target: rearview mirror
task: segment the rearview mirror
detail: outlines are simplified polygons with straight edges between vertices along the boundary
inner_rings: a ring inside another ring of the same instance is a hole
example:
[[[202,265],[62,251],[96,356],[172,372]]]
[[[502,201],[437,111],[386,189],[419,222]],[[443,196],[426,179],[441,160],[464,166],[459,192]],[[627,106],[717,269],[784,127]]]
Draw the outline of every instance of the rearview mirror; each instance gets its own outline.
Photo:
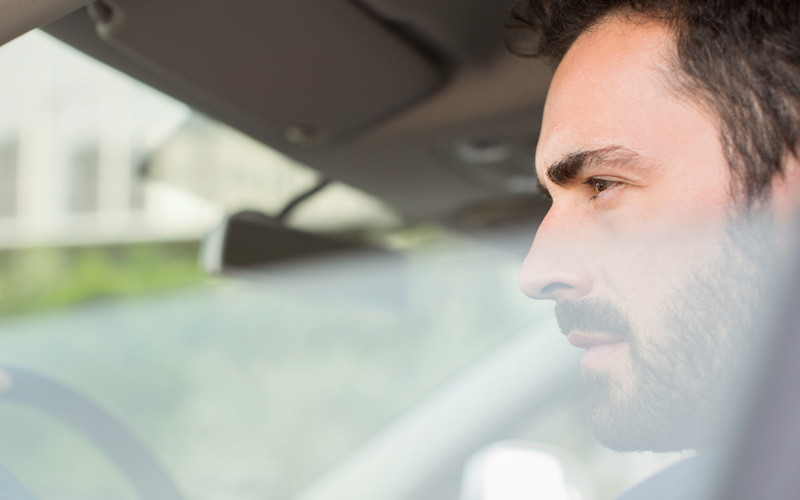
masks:
[[[229,271],[253,269],[275,262],[281,262],[314,255],[349,250],[367,249],[366,245],[321,234],[310,233],[287,227],[284,223],[277,219],[256,211],[242,211],[228,216],[205,237],[201,247],[200,258],[202,266],[207,272],[214,274],[222,274]]]

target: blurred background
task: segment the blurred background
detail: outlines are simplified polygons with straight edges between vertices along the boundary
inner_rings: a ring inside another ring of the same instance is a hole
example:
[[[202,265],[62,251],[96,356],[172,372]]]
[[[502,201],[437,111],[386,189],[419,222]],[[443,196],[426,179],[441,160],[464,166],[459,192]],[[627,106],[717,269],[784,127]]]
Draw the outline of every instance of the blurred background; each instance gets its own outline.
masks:
[[[194,113],[188,107],[102,65],[37,30],[3,47],[0,57],[3,77],[0,84],[0,236],[2,258],[2,314],[11,314],[62,305],[100,295],[148,290],[194,282],[203,277],[195,264],[198,241],[226,213],[246,208],[274,214],[296,195],[317,183],[317,174],[225,126]],[[345,185],[334,185],[293,214],[293,225],[330,231],[353,228],[397,226],[399,219],[379,202]]]

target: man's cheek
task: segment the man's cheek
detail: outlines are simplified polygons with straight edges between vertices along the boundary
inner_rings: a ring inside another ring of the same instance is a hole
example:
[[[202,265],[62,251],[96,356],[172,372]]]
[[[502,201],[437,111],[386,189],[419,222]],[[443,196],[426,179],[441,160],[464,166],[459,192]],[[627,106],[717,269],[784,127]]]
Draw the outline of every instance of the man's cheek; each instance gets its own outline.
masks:
[[[597,248],[595,272],[597,276],[596,282],[602,287],[597,291],[599,295],[610,294],[609,300],[619,301],[620,307],[631,312],[642,305],[641,302],[656,294],[658,290],[668,285],[676,273],[671,269],[680,258],[670,238],[664,237],[664,233],[643,230],[605,235],[598,243]]]
[[[680,284],[683,280],[682,276],[692,273],[703,266],[720,253],[720,242],[725,229],[720,225],[690,223],[685,225],[643,225],[612,233],[602,238],[599,246],[602,250],[597,259],[606,263],[610,279],[623,282],[629,287],[649,289],[660,288],[666,284]]]

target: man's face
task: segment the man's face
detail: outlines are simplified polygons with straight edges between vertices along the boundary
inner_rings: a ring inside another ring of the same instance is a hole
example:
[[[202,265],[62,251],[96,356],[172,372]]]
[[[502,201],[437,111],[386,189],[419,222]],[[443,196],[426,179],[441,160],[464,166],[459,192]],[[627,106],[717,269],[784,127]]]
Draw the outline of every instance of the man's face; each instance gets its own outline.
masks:
[[[599,438],[612,448],[665,450],[695,447],[713,426],[714,410],[724,400],[737,368],[739,356],[756,322],[753,307],[763,290],[764,273],[760,269],[773,244],[766,235],[754,242],[750,232],[741,229],[730,191],[731,179],[713,116],[693,100],[672,89],[669,78],[674,41],[667,29],[659,24],[611,18],[578,38],[559,66],[548,94],[536,157],[536,171],[540,182],[552,198],[552,207],[539,228],[521,275],[522,288],[530,297],[555,300],[559,323],[571,343],[586,349],[580,366],[595,395],[590,414]]]

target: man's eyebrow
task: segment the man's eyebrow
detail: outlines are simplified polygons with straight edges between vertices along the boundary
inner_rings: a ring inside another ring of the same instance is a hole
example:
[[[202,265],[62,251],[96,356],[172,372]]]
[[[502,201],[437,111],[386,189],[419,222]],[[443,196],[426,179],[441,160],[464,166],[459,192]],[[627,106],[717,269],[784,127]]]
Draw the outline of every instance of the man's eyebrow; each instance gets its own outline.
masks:
[[[593,167],[608,163],[623,164],[628,164],[641,158],[638,154],[631,150],[620,146],[611,146],[592,150],[584,150],[567,153],[558,160],[546,168],[546,176],[555,184],[561,186],[566,184],[577,177],[581,171],[589,167]],[[542,182],[537,176],[540,191],[547,197],[548,193]]]

